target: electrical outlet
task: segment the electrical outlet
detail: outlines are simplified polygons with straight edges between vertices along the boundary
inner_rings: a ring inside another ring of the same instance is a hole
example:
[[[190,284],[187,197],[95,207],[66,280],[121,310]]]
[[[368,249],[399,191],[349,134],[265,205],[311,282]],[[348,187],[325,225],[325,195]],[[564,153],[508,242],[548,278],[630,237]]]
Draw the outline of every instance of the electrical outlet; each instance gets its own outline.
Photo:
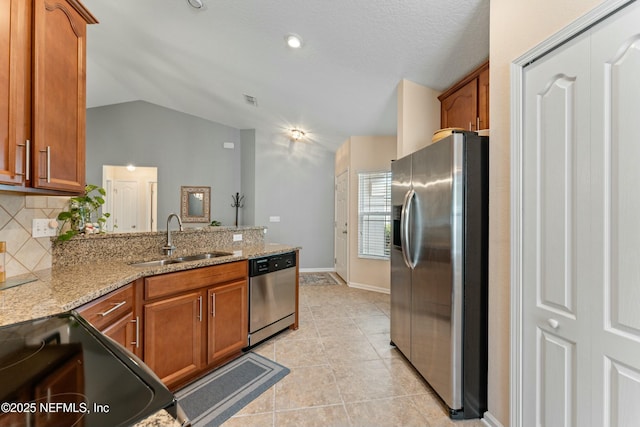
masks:
[[[270,222],[280,222],[280,216],[270,216],[269,219]]]
[[[56,236],[57,232],[57,221],[54,219],[43,218],[45,219],[32,219],[32,237],[36,238],[41,237],[47,237]]]
[[[243,236],[241,235],[243,234],[233,234],[233,241],[235,242],[242,241]]]

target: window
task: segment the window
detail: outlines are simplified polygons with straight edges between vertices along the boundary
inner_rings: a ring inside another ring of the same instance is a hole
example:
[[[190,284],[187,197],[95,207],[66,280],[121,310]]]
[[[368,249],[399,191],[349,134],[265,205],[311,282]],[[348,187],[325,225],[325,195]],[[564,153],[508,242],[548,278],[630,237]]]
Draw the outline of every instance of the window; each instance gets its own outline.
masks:
[[[359,217],[358,228],[359,233],[358,246],[358,256],[366,258],[389,258],[390,253],[391,215],[391,172],[367,172],[358,174],[359,187],[358,200],[358,213]]]

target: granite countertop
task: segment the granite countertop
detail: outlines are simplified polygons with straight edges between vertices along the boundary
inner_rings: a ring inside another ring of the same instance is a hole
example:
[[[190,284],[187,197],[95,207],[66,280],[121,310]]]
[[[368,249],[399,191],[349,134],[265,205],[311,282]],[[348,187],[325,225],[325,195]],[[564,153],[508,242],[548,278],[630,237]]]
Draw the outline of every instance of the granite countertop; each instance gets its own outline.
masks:
[[[266,255],[289,252],[300,248],[279,244],[263,244],[261,245],[230,249],[216,248],[211,251],[231,252],[232,255],[208,259],[172,264],[156,267],[135,267],[121,261],[87,263],[64,267],[55,267],[51,269],[41,270],[33,273],[37,277],[35,281],[0,291],[0,326],[57,314],[76,308],[131,282],[141,277],[179,271],[259,257]]]
[[[134,425],[134,427],[181,427],[181,423],[174,419],[166,410],[161,410],[154,414],[139,422]]]

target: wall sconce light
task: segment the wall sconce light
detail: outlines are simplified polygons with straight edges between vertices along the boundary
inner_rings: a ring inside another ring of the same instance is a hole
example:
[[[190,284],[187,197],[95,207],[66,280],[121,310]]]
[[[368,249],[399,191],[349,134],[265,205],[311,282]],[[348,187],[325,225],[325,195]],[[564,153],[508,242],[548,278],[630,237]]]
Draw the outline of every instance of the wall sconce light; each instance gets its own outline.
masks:
[[[292,140],[294,141],[298,141],[304,138],[305,134],[302,130],[296,129],[291,129],[290,134]]]
[[[204,5],[202,1],[203,0],[187,0],[187,2],[192,8],[197,9],[204,9]]]

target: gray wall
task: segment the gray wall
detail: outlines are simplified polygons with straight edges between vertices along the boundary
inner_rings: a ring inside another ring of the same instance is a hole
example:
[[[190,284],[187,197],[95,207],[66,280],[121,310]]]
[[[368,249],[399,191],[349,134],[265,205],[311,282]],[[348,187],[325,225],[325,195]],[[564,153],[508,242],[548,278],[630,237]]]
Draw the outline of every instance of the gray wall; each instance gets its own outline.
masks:
[[[87,183],[102,185],[102,165],[126,165],[131,163],[137,166],[156,166],[158,170],[158,230],[166,229],[166,218],[170,212],[180,213],[180,186],[211,186],[211,219],[219,220],[225,225],[234,225],[236,211],[231,206],[233,193],[241,191],[241,168],[240,131],[236,129],[142,101],[126,103],[87,109]],[[235,142],[235,150],[223,149],[223,142]]]
[[[301,246],[300,263],[301,268],[334,268],[334,159],[336,154],[310,142],[292,142],[280,135],[265,135],[258,132],[256,136],[255,153],[256,158],[255,181],[256,202],[255,223],[268,227],[266,241]],[[271,216],[280,216],[280,222],[270,222]]]
[[[242,192],[245,197],[244,202],[244,206],[241,210],[242,214],[242,221],[243,225],[266,225],[255,223],[255,211],[256,207],[255,186],[255,129],[240,130],[241,146],[241,165],[242,187]]]
[[[302,246],[300,264],[302,268],[331,269],[334,265],[333,221],[334,215],[334,153],[310,142],[291,143],[284,135],[269,135],[250,130],[240,130],[141,101],[87,109],[87,183],[102,184],[102,164],[149,166],[158,166],[158,230],[166,229],[166,218],[170,212],[180,212],[180,185],[211,186],[211,216],[226,225],[234,225],[235,211],[231,206],[231,195],[239,192],[245,195],[245,206],[241,211],[242,225],[262,225],[268,227],[266,241]],[[235,150],[223,149],[223,142],[235,142]],[[280,222],[269,222],[271,216],[280,216]]]

